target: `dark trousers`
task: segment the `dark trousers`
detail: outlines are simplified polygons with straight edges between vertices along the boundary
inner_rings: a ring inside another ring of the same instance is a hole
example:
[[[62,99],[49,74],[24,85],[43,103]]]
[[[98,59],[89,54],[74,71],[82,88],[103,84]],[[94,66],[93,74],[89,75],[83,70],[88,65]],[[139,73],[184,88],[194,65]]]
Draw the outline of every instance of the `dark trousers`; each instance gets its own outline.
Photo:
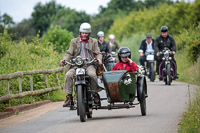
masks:
[[[143,55],[142,57],[141,55],[139,61],[142,66],[145,67],[145,64],[144,64],[146,61],[146,55]]]

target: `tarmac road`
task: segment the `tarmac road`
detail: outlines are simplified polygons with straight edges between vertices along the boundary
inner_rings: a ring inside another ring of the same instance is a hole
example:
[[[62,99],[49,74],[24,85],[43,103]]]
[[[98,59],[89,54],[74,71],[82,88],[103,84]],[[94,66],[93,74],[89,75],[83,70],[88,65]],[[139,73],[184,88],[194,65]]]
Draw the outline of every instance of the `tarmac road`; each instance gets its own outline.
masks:
[[[183,83],[179,82],[172,82],[172,86],[167,86],[162,82],[157,80],[154,82],[148,82],[147,114],[146,116],[141,116],[140,106],[137,104],[135,108],[129,109],[105,110],[93,110],[93,118],[89,119],[85,122],[80,122],[79,118],[76,114],[76,111],[69,111],[68,108],[62,108],[62,102],[44,105],[26,112],[23,112],[19,114],[6,119],[0,120],[0,133],[176,133],[178,128],[177,124],[180,119],[182,114],[186,111],[187,107],[189,101],[188,84]]]

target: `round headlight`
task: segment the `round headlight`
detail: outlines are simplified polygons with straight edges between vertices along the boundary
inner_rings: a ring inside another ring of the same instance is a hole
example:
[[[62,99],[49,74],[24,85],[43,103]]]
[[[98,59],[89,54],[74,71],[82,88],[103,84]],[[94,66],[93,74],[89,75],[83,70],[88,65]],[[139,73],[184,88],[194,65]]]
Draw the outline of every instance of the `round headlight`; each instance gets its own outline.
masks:
[[[81,57],[77,57],[75,61],[76,65],[82,65],[83,63],[83,59]]]

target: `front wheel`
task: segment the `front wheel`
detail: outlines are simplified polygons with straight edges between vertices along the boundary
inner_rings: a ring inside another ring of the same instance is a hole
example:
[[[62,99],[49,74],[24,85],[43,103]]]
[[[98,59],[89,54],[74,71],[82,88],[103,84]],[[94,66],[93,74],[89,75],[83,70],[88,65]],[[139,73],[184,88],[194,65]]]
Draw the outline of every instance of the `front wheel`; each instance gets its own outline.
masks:
[[[153,61],[151,64],[150,62],[150,81],[153,82],[154,82],[155,78],[154,65]]]
[[[166,71],[167,72],[166,79],[166,83],[167,85],[171,85],[172,78],[171,77],[170,64],[167,64]]]
[[[87,121],[86,120],[86,100],[85,102],[86,98],[86,91],[85,93],[84,89],[82,85],[78,85],[77,88],[77,102],[78,106],[77,104],[78,109],[78,113],[80,117],[80,121],[83,122]]]

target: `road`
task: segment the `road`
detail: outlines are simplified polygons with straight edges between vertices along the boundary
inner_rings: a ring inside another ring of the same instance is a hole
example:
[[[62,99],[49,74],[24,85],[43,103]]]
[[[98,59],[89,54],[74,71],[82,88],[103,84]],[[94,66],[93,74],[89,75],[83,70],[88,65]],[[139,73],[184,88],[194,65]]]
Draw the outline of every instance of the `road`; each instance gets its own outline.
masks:
[[[177,124],[181,118],[181,115],[186,111],[189,97],[188,89],[188,85],[184,83],[178,82],[173,82],[171,86],[167,86],[162,82],[157,80],[154,82],[148,82],[147,114],[147,116],[141,116],[140,107],[138,104],[136,107],[131,109],[105,110],[93,110],[93,118],[89,119],[85,122],[80,122],[79,118],[76,114],[76,111],[69,111],[68,108],[63,108],[61,102],[48,105],[37,108],[27,112],[16,115],[6,119],[0,120],[0,133],[124,133],[176,133],[178,128]],[[30,112],[32,111],[32,115]]]

